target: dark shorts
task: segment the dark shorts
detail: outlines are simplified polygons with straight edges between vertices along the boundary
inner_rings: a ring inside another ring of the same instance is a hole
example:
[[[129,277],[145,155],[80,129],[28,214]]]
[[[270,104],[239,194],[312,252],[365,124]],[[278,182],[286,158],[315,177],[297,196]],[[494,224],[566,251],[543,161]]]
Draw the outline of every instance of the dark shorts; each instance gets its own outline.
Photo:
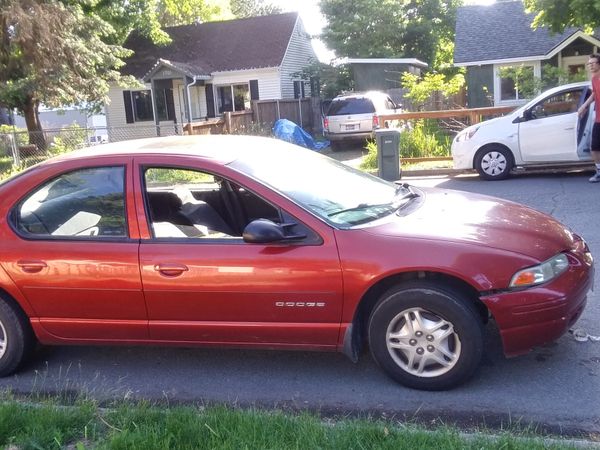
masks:
[[[592,141],[591,150],[600,152],[600,124],[599,122],[595,122],[593,126],[592,135]]]

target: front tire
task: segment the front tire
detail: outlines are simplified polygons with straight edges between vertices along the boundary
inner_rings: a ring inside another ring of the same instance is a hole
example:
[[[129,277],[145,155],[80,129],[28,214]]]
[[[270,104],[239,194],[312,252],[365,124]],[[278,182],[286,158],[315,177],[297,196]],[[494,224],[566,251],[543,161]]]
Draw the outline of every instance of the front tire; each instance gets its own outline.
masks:
[[[514,164],[514,159],[512,153],[504,147],[493,145],[484,148],[478,152],[475,161],[475,168],[479,174],[480,178],[487,180],[500,180],[505,179],[509,176]]]
[[[386,374],[398,382],[408,387],[423,390],[440,390],[449,389],[462,383],[472,376],[479,365],[482,356],[484,339],[482,321],[470,300],[463,295],[450,289],[423,282],[410,282],[393,288],[385,293],[375,307],[370,317],[368,328],[369,345],[373,357]]]
[[[33,347],[35,340],[29,324],[23,313],[5,301],[0,296],[0,377],[8,376],[16,371],[28,357]]]

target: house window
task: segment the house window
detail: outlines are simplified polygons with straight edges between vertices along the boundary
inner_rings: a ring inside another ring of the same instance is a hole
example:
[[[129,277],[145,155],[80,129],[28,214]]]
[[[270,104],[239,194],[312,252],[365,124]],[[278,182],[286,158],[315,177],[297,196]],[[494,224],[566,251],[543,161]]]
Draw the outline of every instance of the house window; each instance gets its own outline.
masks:
[[[517,101],[532,98],[536,92],[536,87],[534,70],[534,66],[530,65],[523,65],[519,66],[503,66],[498,69],[499,89],[499,101]]]
[[[126,122],[130,123],[154,120],[154,115],[151,90],[141,90],[139,91],[123,91],[124,102],[125,108]],[[156,89],[154,92],[156,103],[157,115],[159,120],[174,120],[173,98],[171,89]]]
[[[144,90],[142,91],[132,91],[131,96],[133,108],[134,118],[135,121],[152,121],[154,118],[152,103],[151,90]]]
[[[248,84],[236,84],[217,87],[217,102],[219,115],[227,111],[242,111],[250,109],[250,92]]]

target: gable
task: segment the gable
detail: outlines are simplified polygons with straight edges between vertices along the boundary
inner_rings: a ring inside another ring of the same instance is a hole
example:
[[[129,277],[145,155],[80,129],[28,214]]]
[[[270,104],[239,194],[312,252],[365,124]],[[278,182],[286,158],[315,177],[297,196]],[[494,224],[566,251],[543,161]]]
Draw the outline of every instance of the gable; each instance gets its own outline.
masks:
[[[132,33],[125,43],[123,47],[133,50],[134,54],[126,60],[126,64],[121,71],[124,75],[132,75],[139,79],[148,73],[159,59],[176,62],[177,67],[185,67],[185,72],[196,75],[204,75],[214,72],[254,69],[280,66],[282,62],[296,23],[299,19],[297,13],[281,14],[218,22],[212,22],[165,28],[173,42],[165,46],[157,46],[148,39],[136,33]]]
[[[488,6],[478,5],[464,6],[459,8],[457,12],[454,63],[458,65],[467,65],[480,62],[541,57],[549,54],[554,49],[580,31],[578,28],[570,28],[561,33],[552,33],[546,27],[534,29],[530,26],[535,16],[532,12],[527,14],[521,1],[510,1],[506,2],[498,2]]]

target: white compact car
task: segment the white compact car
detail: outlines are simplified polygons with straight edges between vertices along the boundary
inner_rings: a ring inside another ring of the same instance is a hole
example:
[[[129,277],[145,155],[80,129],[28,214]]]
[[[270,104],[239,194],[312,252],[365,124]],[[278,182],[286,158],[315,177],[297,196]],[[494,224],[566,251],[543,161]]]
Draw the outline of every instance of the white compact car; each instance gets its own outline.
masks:
[[[482,122],[462,130],[453,140],[451,149],[455,169],[476,169],[483,180],[498,180],[506,178],[514,168],[534,168],[568,166],[590,163],[591,131],[595,116],[593,103],[584,117],[579,119],[577,109],[591,93],[590,82],[581,82],[560,86],[546,91],[528,103],[505,116]]]

